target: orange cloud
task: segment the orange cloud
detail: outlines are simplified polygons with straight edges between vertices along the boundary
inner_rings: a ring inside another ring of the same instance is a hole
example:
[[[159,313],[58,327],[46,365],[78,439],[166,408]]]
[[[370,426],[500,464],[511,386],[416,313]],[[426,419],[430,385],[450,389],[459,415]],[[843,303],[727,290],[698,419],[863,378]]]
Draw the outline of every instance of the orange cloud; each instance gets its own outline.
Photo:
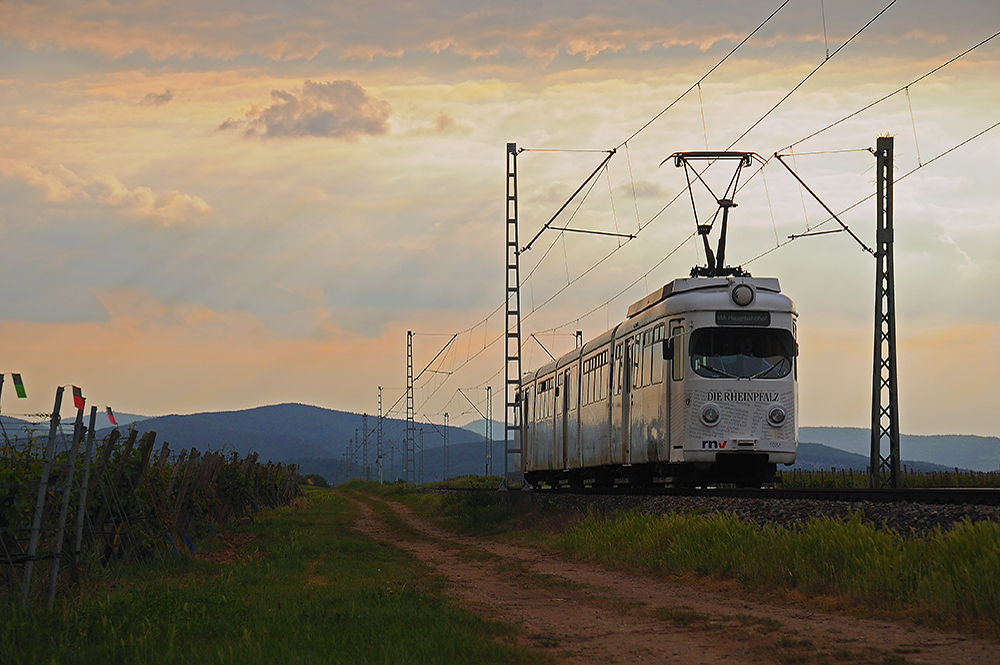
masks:
[[[45,167],[9,163],[0,165],[0,172],[19,179],[42,192],[46,200],[53,203],[88,202],[114,209],[128,216],[147,220],[164,225],[202,220],[212,211],[211,206],[201,197],[173,190],[157,191],[145,186],[127,187],[113,174],[103,174],[86,177],[80,175],[61,164]]]

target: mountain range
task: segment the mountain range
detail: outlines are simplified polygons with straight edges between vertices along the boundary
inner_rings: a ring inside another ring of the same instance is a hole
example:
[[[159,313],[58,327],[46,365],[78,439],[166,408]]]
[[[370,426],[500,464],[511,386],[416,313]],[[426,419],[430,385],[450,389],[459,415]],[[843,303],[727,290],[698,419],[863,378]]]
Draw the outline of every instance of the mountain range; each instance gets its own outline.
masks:
[[[140,432],[156,431],[158,442],[167,441],[175,452],[188,448],[234,451],[243,456],[255,451],[264,460],[299,464],[303,474],[318,473],[333,483],[357,476],[378,478],[376,417],[299,404],[281,404],[236,411],[213,412],[145,418],[130,414],[117,414],[120,425],[125,421]],[[964,468],[982,471],[996,471],[1000,465],[1000,438],[956,435],[915,436],[902,434],[900,446],[904,464],[910,469],[921,470]],[[797,469],[866,469],[870,442],[868,430],[857,428],[801,427]],[[447,476],[483,474],[487,467],[486,421],[478,420],[462,427],[448,426]],[[418,483],[445,476],[444,425],[416,421],[414,439],[417,450],[414,463]],[[384,418],[382,435],[384,452],[382,478],[387,481],[404,476],[402,456],[406,427],[405,419]],[[492,472],[501,475],[504,467],[503,448],[504,423],[493,422]],[[12,438],[29,426],[38,434],[47,423],[35,424],[0,415],[5,432]],[[368,463],[365,467],[364,447],[355,442],[368,442]],[[105,427],[97,433],[103,437],[111,427]]]

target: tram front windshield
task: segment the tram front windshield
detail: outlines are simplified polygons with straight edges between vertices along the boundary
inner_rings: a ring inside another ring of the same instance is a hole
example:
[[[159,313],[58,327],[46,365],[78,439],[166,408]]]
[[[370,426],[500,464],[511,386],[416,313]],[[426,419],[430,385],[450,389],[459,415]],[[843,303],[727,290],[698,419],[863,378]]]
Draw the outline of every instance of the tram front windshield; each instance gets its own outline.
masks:
[[[690,347],[692,368],[698,375],[711,378],[750,378],[773,379],[786,377],[792,370],[795,344],[790,331],[781,329],[721,327],[696,329],[692,334]]]

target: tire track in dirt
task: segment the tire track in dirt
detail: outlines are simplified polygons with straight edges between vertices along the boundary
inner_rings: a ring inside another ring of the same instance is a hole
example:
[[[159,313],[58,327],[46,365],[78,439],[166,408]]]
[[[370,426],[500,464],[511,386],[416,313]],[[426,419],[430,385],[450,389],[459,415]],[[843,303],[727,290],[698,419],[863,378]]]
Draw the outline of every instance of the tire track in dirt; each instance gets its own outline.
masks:
[[[608,662],[621,663],[822,663],[832,661],[859,663],[931,663],[943,665],[994,665],[1000,662],[1000,643],[879,620],[866,620],[740,599],[730,593],[702,589],[693,585],[613,571],[591,564],[565,560],[551,553],[529,547],[453,534],[427,521],[400,503],[383,501],[417,536],[397,533],[378,516],[370,503],[378,498],[346,494],[362,513],[355,526],[363,535],[405,549],[449,580],[449,593],[484,616],[521,626],[521,645],[549,652],[559,663],[576,664]]]

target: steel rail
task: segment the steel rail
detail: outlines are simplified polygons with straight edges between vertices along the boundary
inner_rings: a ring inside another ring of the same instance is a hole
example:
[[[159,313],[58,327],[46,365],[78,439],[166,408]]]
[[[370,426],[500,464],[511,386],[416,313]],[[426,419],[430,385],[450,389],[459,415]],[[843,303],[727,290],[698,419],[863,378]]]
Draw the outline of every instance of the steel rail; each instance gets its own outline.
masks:
[[[715,497],[753,499],[776,499],[785,500],[804,499],[851,502],[903,503],[985,505],[1000,505],[1000,488],[903,488],[899,489],[817,488],[813,489],[791,488],[742,489],[736,488],[609,487],[605,488],[589,487],[591,488],[547,488],[524,491],[539,496],[573,495],[666,496]],[[468,488],[426,487],[430,491],[468,491],[495,492],[495,489]]]

